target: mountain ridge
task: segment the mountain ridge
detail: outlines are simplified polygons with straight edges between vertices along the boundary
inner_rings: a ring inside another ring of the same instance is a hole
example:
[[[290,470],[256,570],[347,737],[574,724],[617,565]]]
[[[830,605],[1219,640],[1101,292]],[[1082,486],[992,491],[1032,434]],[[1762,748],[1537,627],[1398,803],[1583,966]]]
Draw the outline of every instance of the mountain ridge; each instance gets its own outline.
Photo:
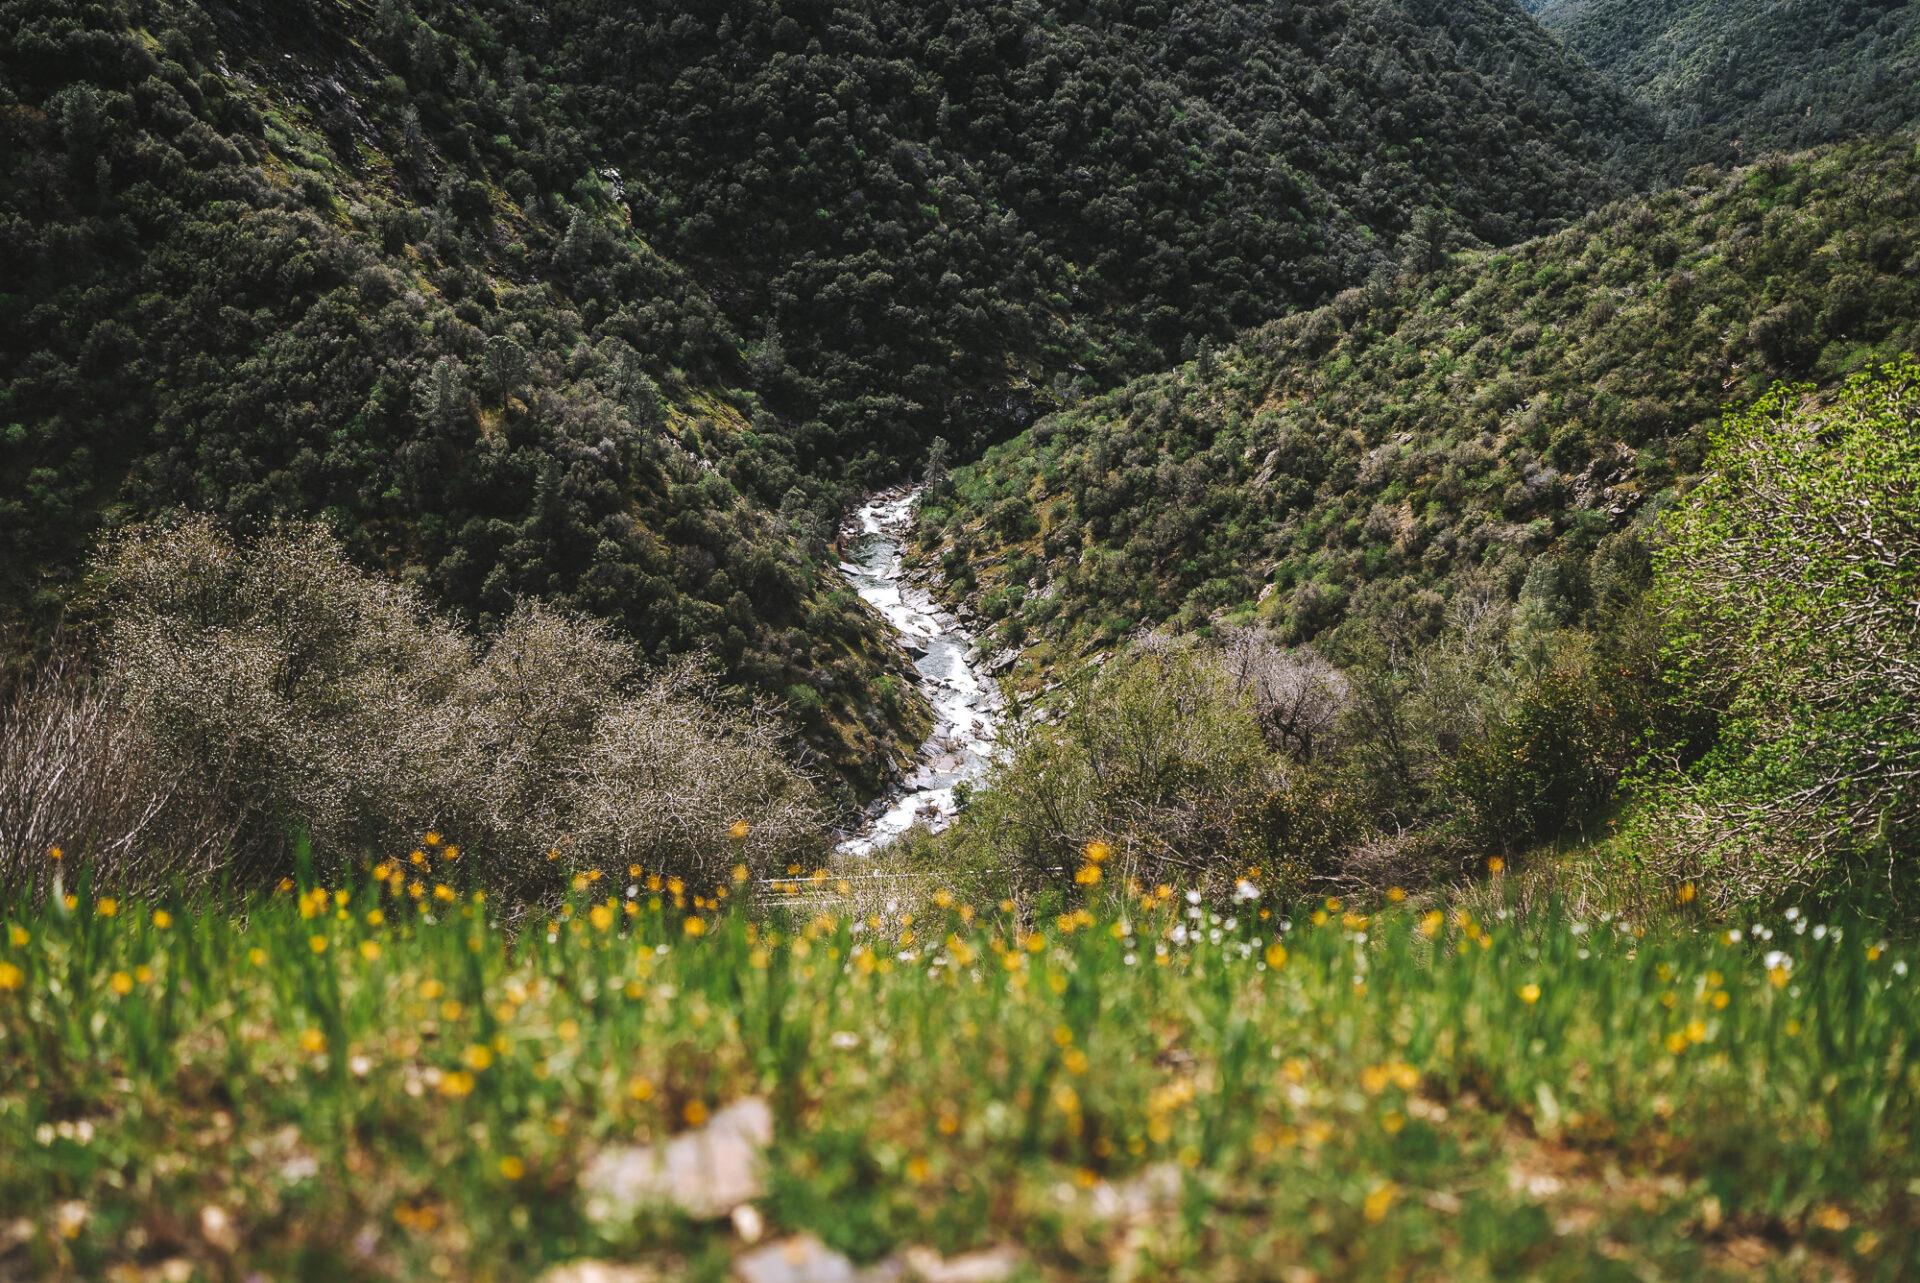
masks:
[[[1833,385],[1849,373],[1913,348],[1920,298],[1907,282],[1917,265],[1910,221],[1920,199],[1920,157],[1911,138],[1765,160],[1704,187],[1683,188],[1598,211],[1568,231],[1426,274],[1347,292],[1329,306],[1251,331],[1240,344],[1050,418],[956,474],[951,488],[924,507],[917,547],[945,575],[946,591],[998,621],[1001,643],[1029,643],[1026,685],[1037,688],[1050,667],[1154,625],[1205,630],[1214,620],[1260,618],[1303,642],[1341,624],[1396,613],[1430,630],[1464,574],[1490,576],[1510,600],[1538,560],[1566,563],[1570,609],[1578,609],[1601,547],[1698,469],[1723,404],[1749,403],[1779,378]]]

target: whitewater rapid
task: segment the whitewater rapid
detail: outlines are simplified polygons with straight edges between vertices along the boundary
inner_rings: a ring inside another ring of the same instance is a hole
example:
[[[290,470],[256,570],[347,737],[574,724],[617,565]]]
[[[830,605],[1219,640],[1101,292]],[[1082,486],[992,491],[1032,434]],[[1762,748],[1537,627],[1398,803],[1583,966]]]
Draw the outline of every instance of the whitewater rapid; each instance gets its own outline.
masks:
[[[969,660],[975,640],[956,617],[941,608],[924,586],[907,580],[900,553],[918,490],[910,487],[878,493],[855,512],[842,533],[843,558],[839,569],[856,591],[894,627],[914,660],[919,688],[933,706],[936,721],[913,770],[870,811],[866,822],[837,847],[842,855],[868,855],[920,822],[937,833],[957,814],[955,786],[978,784],[988,774],[1003,705],[997,685],[980,664]]]

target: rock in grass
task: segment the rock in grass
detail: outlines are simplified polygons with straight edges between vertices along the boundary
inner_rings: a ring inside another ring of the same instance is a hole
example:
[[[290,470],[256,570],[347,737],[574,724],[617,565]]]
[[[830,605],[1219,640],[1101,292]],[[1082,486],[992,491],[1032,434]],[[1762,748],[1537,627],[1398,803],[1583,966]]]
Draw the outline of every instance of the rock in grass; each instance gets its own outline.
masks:
[[[584,1259],[553,1267],[540,1276],[539,1283],[660,1283],[660,1275],[649,1267]]]
[[[921,1247],[909,1248],[903,1255],[910,1277],[921,1283],[1000,1283],[1012,1275],[1020,1260],[1019,1254],[1014,1248],[1004,1246],[987,1250],[967,1253],[951,1258],[944,1258],[930,1248]]]
[[[673,1137],[661,1146],[625,1146],[603,1150],[580,1176],[587,1217],[603,1225],[627,1222],[645,1205],[673,1205],[695,1219],[717,1219],[764,1194],[762,1152],[773,1136],[772,1112],[764,1099],[746,1098],[715,1113],[705,1126]]]
[[[860,1283],[860,1276],[848,1258],[828,1248],[812,1234],[802,1234],[740,1256],[734,1261],[734,1274],[741,1283]]]

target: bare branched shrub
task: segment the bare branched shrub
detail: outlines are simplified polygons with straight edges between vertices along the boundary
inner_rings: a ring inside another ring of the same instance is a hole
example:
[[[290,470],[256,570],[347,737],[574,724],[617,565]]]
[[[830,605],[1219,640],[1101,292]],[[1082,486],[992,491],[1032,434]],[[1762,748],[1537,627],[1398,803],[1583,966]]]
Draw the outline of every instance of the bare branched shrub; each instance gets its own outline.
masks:
[[[414,590],[357,570],[324,530],[281,531],[243,549],[202,518],[130,533],[106,552],[97,568],[98,595],[107,621],[104,665],[145,753],[177,798],[227,818],[234,872],[245,878],[276,874],[288,864],[291,834],[306,829],[321,860],[336,862],[405,849],[432,827],[465,847],[490,890],[534,895],[574,869],[639,863],[706,882],[739,859],[756,869],[770,861],[814,857],[824,847],[825,821],[812,785],[785,756],[774,709],[728,707],[719,691],[684,665],[650,678],[632,646],[602,623],[523,603],[489,645],[481,645],[433,613]],[[148,826],[128,851],[165,840]],[[741,819],[751,827],[744,842],[725,835]]]
[[[1447,844],[1430,829],[1366,830],[1313,879],[1317,889],[1349,894],[1377,894],[1389,888],[1418,889],[1437,881],[1437,875],[1445,871]]]
[[[1267,741],[1306,762],[1325,749],[1327,739],[1338,722],[1348,696],[1348,682],[1343,674],[1309,645],[1289,650],[1278,635],[1263,626],[1232,629],[1226,636],[1221,660],[1236,688],[1247,695]]]
[[[213,868],[228,837],[215,815],[183,805],[175,780],[153,762],[137,725],[115,693],[86,677],[71,652],[58,651],[32,674],[18,676],[0,699],[0,903],[38,902],[50,891],[56,871],[71,880],[84,865],[95,879],[125,885],[137,867],[147,885],[178,875],[190,877]],[[56,847],[64,853],[60,863],[50,857]]]
[[[283,865],[293,830],[304,826],[322,851],[344,853],[397,841],[406,816],[393,802],[417,775],[416,728],[448,696],[471,661],[471,643],[431,615],[415,592],[356,570],[324,530],[276,534],[243,551],[205,518],[187,518],[171,526],[136,529],[105,552],[95,578],[106,617],[105,672],[182,794],[232,815],[237,875]]]
[[[684,662],[661,673],[650,685],[600,718],[581,758],[573,794],[581,856],[591,862],[682,868],[705,884],[717,881],[737,860],[755,871],[820,865],[827,855],[823,815],[815,791],[793,768],[782,747],[779,723],[767,708],[730,709],[722,705],[708,675]],[[733,818],[751,818],[746,839],[732,839],[726,827]]]

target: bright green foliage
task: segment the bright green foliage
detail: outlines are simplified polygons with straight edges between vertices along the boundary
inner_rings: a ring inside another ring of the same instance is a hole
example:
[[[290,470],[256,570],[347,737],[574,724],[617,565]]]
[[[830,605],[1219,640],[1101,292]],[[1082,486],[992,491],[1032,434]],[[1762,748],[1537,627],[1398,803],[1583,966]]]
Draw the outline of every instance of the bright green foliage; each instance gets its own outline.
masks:
[[[1804,387],[1781,387],[1748,412],[1730,416],[1714,440],[1712,470],[1669,521],[1670,537],[1659,550],[1657,588],[1673,619],[1672,658],[1690,695],[1726,712],[1723,743],[1696,784],[1679,790],[1655,826],[1669,856],[1723,877],[1728,895],[1765,899],[1799,888],[1866,879],[1869,886],[1907,891],[1920,815],[1920,677],[1913,666],[1920,649],[1920,365],[1910,359],[1856,379],[1823,403]]]
[[[533,1279],[547,1263],[586,1255],[643,1260],[671,1278],[725,1278],[733,1233],[661,1212],[596,1227],[575,1180],[602,1148],[663,1139],[743,1095],[764,1095],[777,1115],[762,1210],[773,1233],[812,1231],[863,1262],[916,1242],[947,1252],[1009,1241],[1028,1253],[1023,1279],[1222,1279],[1293,1262],[1323,1278],[1586,1279],[1612,1274],[1751,1278],[1721,1245],[1741,1235],[1782,1278],[1898,1279],[1915,1255],[1920,1002],[1911,951],[1824,926],[1764,943],[1624,922],[1523,921],[1497,903],[1362,917],[1333,904],[1287,922],[1253,904],[1215,909],[1170,893],[1036,924],[936,898],[911,925],[834,908],[804,921],[708,912],[639,876],[633,916],[620,911],[622,871],[581,888],[553,923],[529,922],[511,941],[478,904],[405,866],[388,880],[254,900],[243,918],[77,895],[73,910],[13,920],[0,937],[0,1199],[10,1214],[6,1267],[39,1278],[101,1277],[116,1263],[176,1256],[243,1277]]]

